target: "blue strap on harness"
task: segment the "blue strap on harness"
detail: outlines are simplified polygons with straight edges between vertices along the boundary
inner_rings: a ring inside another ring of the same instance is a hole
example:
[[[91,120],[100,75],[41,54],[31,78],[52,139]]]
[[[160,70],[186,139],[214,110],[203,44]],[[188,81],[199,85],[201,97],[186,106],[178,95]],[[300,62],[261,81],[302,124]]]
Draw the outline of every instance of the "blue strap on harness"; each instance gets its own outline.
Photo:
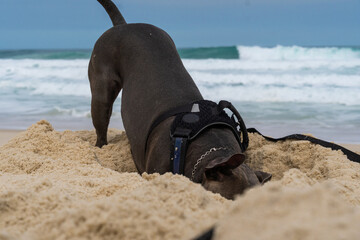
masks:
[[[190,135],[191,130],[182,128],[178,127],[180,128],[176,128],[175,132],[172,135],[173,143],[173,147],[171,157],[172,155],[171,159],[173,162],[172,166],[173,166],[172,172],[175,174],[183,174],[184,172],[184,168],[186,153],[188,140]]]
[[[173,173],[176,174],[180,174],[181,170],[180,172],[181,157],[182,143],[183,142],[182,140],[183,138],[178,137],[176,138],[175,139],[174,146],[173,163]]]

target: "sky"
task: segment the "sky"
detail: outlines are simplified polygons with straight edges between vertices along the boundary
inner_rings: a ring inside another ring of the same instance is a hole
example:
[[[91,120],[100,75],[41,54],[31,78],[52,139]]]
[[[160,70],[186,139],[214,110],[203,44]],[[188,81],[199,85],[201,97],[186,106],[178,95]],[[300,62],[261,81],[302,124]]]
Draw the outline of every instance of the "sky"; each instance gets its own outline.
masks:
[[[321,46],[360,46],[360,0],[120,0],[114,0],[128,23],[137,23],[141,22],[153,24],[167,31],[172,36],[178,48],[189,47],[199,47],[249,45],[269,46],[282,45]],[[97,38],[111,26],[111,22],[102,6],[95,0],[0,0],[0,49],[88,49],[92,48]]]

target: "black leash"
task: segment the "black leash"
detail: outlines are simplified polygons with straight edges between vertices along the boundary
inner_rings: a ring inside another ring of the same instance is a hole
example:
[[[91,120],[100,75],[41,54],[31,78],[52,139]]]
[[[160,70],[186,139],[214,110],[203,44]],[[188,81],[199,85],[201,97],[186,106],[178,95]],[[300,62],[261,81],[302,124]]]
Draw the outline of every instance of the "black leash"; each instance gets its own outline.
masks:
[[[354,162],[360,163],[360,155],[357,154],[345,148],[334,143],[329,142],[309,136],[300,134],[294,134],[290,135],[280,138],[274,138],[266,136],[265,136],[259,132],[259,131],[254,128],[250,128],[246,130],[250,133],[256,133],[262,136],[263,137],[267,140],[274,142],[282,141],[287,140],[305,140],[315,144],[317,144],[327,148],[331,148],[333,150],[340,150],[346,155],[348,159]]]
[[[211,229],[207,231],[193,239],[191,240],[211,240],[213,236],[214,232],[214,228],[211,228]]]

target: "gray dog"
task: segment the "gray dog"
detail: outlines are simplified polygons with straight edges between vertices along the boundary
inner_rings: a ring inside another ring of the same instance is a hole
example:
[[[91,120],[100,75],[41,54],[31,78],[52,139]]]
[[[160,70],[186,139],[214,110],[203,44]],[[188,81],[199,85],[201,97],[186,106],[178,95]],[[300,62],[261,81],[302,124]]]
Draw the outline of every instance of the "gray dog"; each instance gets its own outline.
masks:
[[[123,122],[130,144],[135,164],[139,172],[156,173],[162,174],[171,171],[172,164],[170,159],[172,144],[169,134],[174,117],[170,117],[163,120],[152,129],[152,125],[159,116],[170,109],[198,101],[203,100],[202,96],[190,75],[184,67],[171,37],[163,30],[148,24],[127,24],[122,15],[111,0],[98,0],[109,14],[114,26],[104,33],[96,42],[91,57],[88,71],[92,95],[91,110],[93,123],[96,130],[97,138],[96,146],[101,147],[107,144],[107,132],[113,104],[122,88],[122,94],[121,111]],[[240,194],[247,188],[266,182],[272,178],[270,174],[259,171],[254,171],[244,164],[245,157],[234,134],[229,128],[215,125],[202,133],[189,143],[186,154],[183,174],[194,182],[201,183],[204,188],[230,199],[236,194]]]

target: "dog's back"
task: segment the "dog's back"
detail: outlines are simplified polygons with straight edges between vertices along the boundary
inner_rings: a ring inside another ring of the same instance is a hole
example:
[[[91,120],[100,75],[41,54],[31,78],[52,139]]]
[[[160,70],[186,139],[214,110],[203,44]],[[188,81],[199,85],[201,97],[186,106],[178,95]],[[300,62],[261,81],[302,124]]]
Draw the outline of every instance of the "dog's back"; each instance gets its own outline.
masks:
[[[89,76],[92,93],[92,115],[94,124],[98,134],[98,146],[106,145],[106,136],[107,128],[112,109],[112,105],[120,90],[123,89],[122,96],[122,115],[124,126],[130,142],[134,159],[140,172],[145,171],[145,148],[147,133],[152,122],[162,113],[172,108],[198,100],[202,99],[200,92],[184,67],[176,49],[175,45],[170,36],[164,31],[152,25],[146,24],[127,24],[123,18],[116,15],[116,11],[106,10],[114,15],[110,18],[115,22],[120,23],[108,30],[99,38],[94,47],[89,66]],[[149,141],[153,137],[169,139],[169,128],[165,129],[160,127],[151,134]],[[162,155],[168,159],[170,155],[165,153],[170,149],[169,141],[166,141],[166,146],[161,147],[166,151]],[[98,0],[104,6],[113,6],[104,4],[110,2]]]

